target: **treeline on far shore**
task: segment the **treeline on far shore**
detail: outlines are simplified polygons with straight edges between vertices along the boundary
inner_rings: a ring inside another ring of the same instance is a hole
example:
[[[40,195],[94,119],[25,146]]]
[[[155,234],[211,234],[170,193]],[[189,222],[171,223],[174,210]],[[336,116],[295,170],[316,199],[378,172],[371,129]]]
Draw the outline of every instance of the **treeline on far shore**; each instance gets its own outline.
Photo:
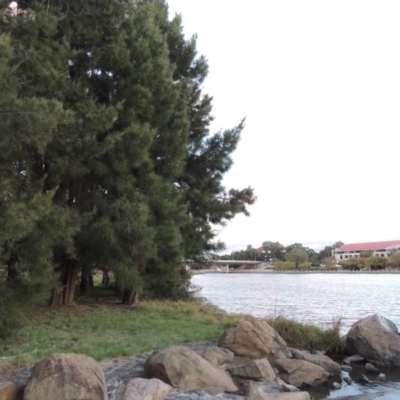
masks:
[[[246,260],[266,262],[273,265],[274,269],[281,270],[319,270],[322,268],[332,270],[340,269],[343,270],[368,270],[375,271],[389,268],[394,269],[400,268],[400,252],[396,251],[392,252],[389,257],[375,256],[372,251],[363,251],[357,256],[337,261],[332,254],[335,249],[341,247],[344,243],[339,241],[317,252],[313,249],[306,247],[299,243],[295,243],[288,246],[284,246],[278,242],[265,241],[261,248],[253,248],[251,245],[247,246],[246,250],[236,251],[217,258],[228,260]]]

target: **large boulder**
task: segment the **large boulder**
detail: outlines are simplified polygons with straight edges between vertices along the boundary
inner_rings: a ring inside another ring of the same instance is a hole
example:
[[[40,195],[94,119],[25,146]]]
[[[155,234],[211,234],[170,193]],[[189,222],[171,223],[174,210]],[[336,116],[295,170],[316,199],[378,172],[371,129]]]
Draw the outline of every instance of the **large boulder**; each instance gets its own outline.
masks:
[[[346,347],[349,354],[358,354],[362,356],[368,361],[372,362],[375,365],[387,367],[396,366],[400,366],[400,337],[397,328],[393,322],[377,314],[375,314],[360,320],[353,324],[347,335],[346,343]]]
[[[234,359],[234,354],[230,350],[215,346],[207,347],[203,349],[196,351],[199,355],[212,364],[217,366],[228,363],[232,363]]]
[[[304,360],[312,363],[318,365],[327,371],[328,371],[331,376],[339,375],[341,371],[341,366],[337,363],[332,360],[327,356],[320,354],[311,354],[305,351],[301,351],[296,349],[291,349],[292,355],[294,359],[300,360]]]
[[[286,358],[276,360],[275,365],[279,371],[279,375],[283,380],[292,385],[297,386],[304,384],[313,385],[311,386],[317,385],[325,381],[329,377],[329,373],[321,367],[307,361],[290,359]]]
[[[238,389],[233,382],[229,375],[204,359],[198,354],[184,346],[172,346],[154,351],[147,360],[145,364],[145,372],[151,377],[157,378],[174,387],[185,389],[213,390],[219,392],[236,392]]]
[[[165,383],[160,380],[155,378],[151,379],[135,378],[128,381],[126,385],[121,386],[117,389],[116,396],[116,400],[163,400],[173,389],[171,386]]]
[[[274,371],[266,358],[262,359],[256,360],[250,360],[246,363],[229,367],[228,369],[229,373],[235,377],[245,379],[249,379],[253,380],[266,381],[270,382],[275,380],[276,376]]]
[[[281,358],[286,357],[286,343],[272,327],[265,322],[260,321],[253,319],[248,319],[244,320],[240,320],[235,327],[227,329],[219,339],[218,346],[231,350],[235,355],[257,359],[266,358],[271,362]]]
[[[3,381],[1,382],[0,383],[0,400],[14,400],[18,397],[19,391],[17,385],[11,382],[7,381]]]
[[[253,385],[245,399],[246,400],[311,400],[309,393],[305,392],[301,392],[279,393],[265,393],[259,386]]]
[[[37,363],[31,370],[31,377],[25,389],[23,400],[72,400],[108,400],[107,390],[104,373],[97,362],[93,358],[77,354],[63,354],[55,353]]]

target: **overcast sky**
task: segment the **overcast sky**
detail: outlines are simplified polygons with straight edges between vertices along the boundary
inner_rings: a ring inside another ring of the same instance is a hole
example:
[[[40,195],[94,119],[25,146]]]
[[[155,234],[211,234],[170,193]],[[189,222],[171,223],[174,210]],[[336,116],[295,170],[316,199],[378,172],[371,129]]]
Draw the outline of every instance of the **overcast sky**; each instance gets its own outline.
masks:
[[[400,239],[399,227],[400,189],[399,179],[400,163],[400,5],[399,1],[251,0],[169,0],[170,14],[181,13],[187,37],[197,33],[199,53],[208,57],[210,72],[203,91],[214,97],[214,131],[230,128],[246,116],[246,126],[238,149],[234,154],[234,165],[223,183],[229,188],[253,187],[258,200],[250,209],[251,217],[238,216],[220,231],[219,238],[226,243],[228,251],[245,248],[248,244],[257,247],[267,240],[278,241],[285,245],[299,242],[316,249],[340,240],[346,243]]]

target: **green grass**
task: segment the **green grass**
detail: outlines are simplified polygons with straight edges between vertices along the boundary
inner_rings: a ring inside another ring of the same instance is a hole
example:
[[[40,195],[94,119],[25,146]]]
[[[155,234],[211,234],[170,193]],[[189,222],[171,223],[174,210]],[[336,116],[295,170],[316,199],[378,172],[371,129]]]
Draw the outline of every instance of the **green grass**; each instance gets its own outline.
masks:
[[[24,314],[26,320],[23,328],[18,335],[0,343],[0,370],[32,365],[43,357],[56,352],[71,352],[85,354],[99,360],[110,357],[117,357],[138,354],[169,345],[217,338],[227,328],[234,325],[240,316],[227,315],[215,307],[194,300],[189,302],[150,301],[142,302],[134,309],[115,304],[84,304],[52,309],[39,307],[33,307],[25,310]]]
[[[94,297],[78,298],[79,304],[59,308],[31,307],[24,310],[25,319],[23,329],[6,341],[0,341],[0,370],[32,366],[39,360],[52,353],[59,352],[72,352],[88,355],[97,360],[139,354],[165,346],[218,338],[226,329],[234,325],[239,319],[247,317],[242,315],[229,315],[215,307],[196,300],[176,302],[166,301],[141,301],[137,307],[131,308],[116,304],[116,299],[109,294],[113,292],[99,288]],[[283,338],[289,346],[305,349],[327,350],[332,353],[343,352],[343,345],[339,335],[339,323],[332,329],[323,330],[319,328],[278,317],[267,321]]]
[[[278,316],[277,318],[266,320],[279,334],[285,341],[288,346],[301,349],[326,351],[329,354],[343,354],[345,349],[345,345],[340,335],[340,319],[334,322],[332,328],[323,329],[313,325],[304,324]]]

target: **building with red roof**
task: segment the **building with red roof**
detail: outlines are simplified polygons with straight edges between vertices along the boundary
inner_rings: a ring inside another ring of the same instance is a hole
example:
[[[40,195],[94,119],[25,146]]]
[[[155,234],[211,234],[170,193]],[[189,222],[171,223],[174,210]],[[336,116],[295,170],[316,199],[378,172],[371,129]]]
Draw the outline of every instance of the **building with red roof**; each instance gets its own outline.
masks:
[[[392,241],[371,242],[346,244],[338,248],[333,250],[333,255],[337,261],[356,257],[359,258],[362,251],[372,251],[374,256],[385,257],[389,257],[391,253],[396,251],[400,251],[400,240],[390,240]]]

